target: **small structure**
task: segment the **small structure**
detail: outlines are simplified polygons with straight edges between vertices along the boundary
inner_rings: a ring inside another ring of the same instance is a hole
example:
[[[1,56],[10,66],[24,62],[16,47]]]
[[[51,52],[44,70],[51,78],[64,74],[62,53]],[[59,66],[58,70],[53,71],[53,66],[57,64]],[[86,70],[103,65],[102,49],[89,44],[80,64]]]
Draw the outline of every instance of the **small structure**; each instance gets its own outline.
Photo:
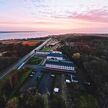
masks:
[[[47,44],[48,47],[52,47],[58,44],[59,43],[56,39],[55,41],[53,41]]]
[[[62,52],[58,51],[52,51],[52,53],[62,54]]]
[[[52,52],[49,51],[36,51],[35,54],[38,55],[46,55],[46,56]]]
[[[59,92],[59,88],[54,88],[54,92],[57,93]]]

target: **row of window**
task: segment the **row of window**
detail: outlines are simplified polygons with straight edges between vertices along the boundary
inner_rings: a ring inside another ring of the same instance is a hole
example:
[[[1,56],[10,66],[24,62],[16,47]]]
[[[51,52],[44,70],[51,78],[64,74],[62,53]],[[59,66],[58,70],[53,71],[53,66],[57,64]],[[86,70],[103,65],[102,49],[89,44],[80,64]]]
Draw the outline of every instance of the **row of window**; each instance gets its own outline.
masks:
[[[48,55],[47,59],[54,59],[59,60],[63,60],[63,57],[49,57]]]
[[[36,52],[36,54],[49,54],[49,52]]]
[[[46,63],[46,67],[53,68],[61,69],[70,70],[74,71],[74,67],[70,66],[65,66],[59,65],[47,64]]]

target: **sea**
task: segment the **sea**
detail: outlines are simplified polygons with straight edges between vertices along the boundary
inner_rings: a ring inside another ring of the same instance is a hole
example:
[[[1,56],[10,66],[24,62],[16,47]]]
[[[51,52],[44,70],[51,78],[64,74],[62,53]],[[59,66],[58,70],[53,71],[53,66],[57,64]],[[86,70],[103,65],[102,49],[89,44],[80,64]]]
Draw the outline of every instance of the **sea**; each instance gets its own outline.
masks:
[[[4,40],[13,39],[22,39],[35,38],[44,37],[49,35],[53,35],[53,33],[45,32],[0,32],[0,40]]]

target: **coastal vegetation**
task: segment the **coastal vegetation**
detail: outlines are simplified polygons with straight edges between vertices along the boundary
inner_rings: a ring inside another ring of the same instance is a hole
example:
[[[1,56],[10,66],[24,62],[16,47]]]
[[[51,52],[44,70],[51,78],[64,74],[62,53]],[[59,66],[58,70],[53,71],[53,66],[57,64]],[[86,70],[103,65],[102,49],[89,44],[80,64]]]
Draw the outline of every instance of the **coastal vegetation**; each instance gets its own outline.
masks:
[[[36,47],[41,44],[41,42],[36,40],[3,40],[5,41],[0,41],[0,73],[6,69],[8,69],[8,67],[9,67],[19,60],[20,58],[24,56]]]

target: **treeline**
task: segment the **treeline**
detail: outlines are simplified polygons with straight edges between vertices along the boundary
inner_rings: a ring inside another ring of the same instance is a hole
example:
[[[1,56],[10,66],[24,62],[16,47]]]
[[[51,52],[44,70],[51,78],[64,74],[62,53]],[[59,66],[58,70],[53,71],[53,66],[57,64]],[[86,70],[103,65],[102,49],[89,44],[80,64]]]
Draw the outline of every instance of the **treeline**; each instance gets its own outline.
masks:
[[[16,70],[12,72],[10,76],[9,76],[5,79],[3,80],[5,81],[0,82],[0,108],[66,108],[65,102],[64,101],[62,97],[63,96],[61,96],[57,94],[50,95],[50,93],[40,94],[38,89],[36,88],[38,87],[28,89],[24,92],[21,92],[20,89],[22,86],[20,85],[24,84],[24,83],[27,79],[27,77],[30,71],[31,70],[27,68],[25,69],[16,71]]]
[[[35,90],[37,89],[31,89],[33,90],[29,90],[24,93],[22,93],[7,100],[3,97],[0,96],[0,107],[3,108],[66,108],[65,105],[64,101],[61,96],[55,95],[54,94],[52,98],[50,98],[49,94],[40,94],[40,93]]]
[[[83,36],[85,37],[67,37],[61,39],[61,48],[58,50],[60,50],[76,63],[80,71],[79,72],[80,75],[82,75],[86,82],[90,82],[90,86],[85,86],[86,92],[89,94],[93,95],[98,101],[98,107],[101,108],[107,108],[108,106],[108,55],[108,38],[104,37],[96,37],[98,36],[91,37],[87,37]],[[80,55],[81,55],[79,59],[74,59],[73,56],[74,53],[80,53]]]

